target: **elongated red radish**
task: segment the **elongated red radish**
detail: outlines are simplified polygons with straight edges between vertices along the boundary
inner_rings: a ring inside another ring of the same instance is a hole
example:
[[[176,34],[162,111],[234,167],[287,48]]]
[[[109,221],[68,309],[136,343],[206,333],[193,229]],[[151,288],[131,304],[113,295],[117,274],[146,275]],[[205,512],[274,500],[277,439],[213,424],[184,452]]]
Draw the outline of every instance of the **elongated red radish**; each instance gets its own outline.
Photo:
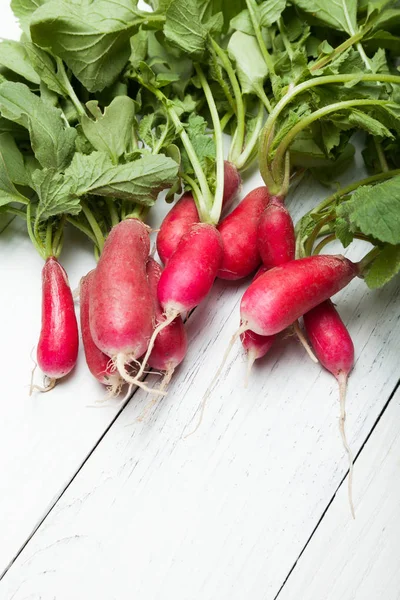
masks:
[[[306,331],[313,348],[320,362],[338,380],[340,396],[340,413],[339,426],[344,447],[348,455],[349,465],[348,491],[350,508],[354,519],[355,515],[352,493],[353,465],[353,457],[345,433],[345,406],[347,381],[354,364],[354,345],[347,329],[331,300],[327,300],[305,313],[303,318]]]
[[[98,348],[94,342],[92,336],[90,329],[89,312],[89,305],[91,290],[94,274],[94,269],[80,280],[80,317],[81,333],[87,366],[94,377],[101,383],[109,388],[112,395],[116,395],[124,382],[112,363],[112,359]]]
[[[64,269],[55,257],[49,257],[46,261],[42,271],[42,326],[37,351],[37,361],[40,368],[50,381],[44,389],[36,386],[31,389],[37,389],[41,391],[47,391],[55,385],[56,381],[71,372],[75,365],[77,360],[79,341],[77,322],[72,294],[66,273]]]
[[[264,266],[270,269],[295,259],[295,232],[292,219],[288,210],[283,204],[280,196],[273,196],[271,200],[259,219],[257,235],[257,245],[260,256]]]
[[[175,251],[181,239],[190,229],[193,224],[200,222],[199,215],[191,192],[187,192],[181,197],[171,209],[162,222],[157,238],[157,251],[162,262],[166,265]],[[224,161],[224,178],[223,209],[225,210],[230,207],[240,187],[241,183],[240,175],[236,168],[231,162]]]
[[[147,362],[150,367],[158,371],[165,371],[164,376],[160,384],[158,389],[164,391],[167,387],[177,366],[183,361],[187,351],[187,336],[185,327],[182,318],[179,316],[165,328],[161,330],[155,341]],[[148,260],[146,267],[149,285],[154,303],[156,326],[165,320],[165,316],[158,299],[157,292],[158,285],[163,269],[151,256]],[[151,400],[145,408],[138,420],[143,420],[152,406],[156,403],[157,397]]]
[[[264,336],[257,334],[250,330],[248,330],[240,335],[242,345],[247,355],[247,367],[245,385],[246,388],[250,373],[255,360],[259,359],[266,355],[269,350],[272,346],[277,336]],[[262,265],[258,270],[253,280],[257,279],[261,275],[266,272],[267,268]]]
[[[133,378],[127,372],[126,365],[136,360],[145,353],[153,331],[154,307],[147,279],[146,264],[150,249],[149,230],[139,219],[128,219],[113,227],[106,241],[93,277],[89,305],[90,329],[94,343],[104,353],[112,358],[122,378],[131,384]],[[134,382],[147,391],[150,391],[144,383]]]
[[[261,261],[257,246],[257,236],[258,222],[270,199],[267,187],[263,186],[250,192],[240,203],[218,226],[223,243],[223,257],[221,266],[218,272],[218,277],[223,279],[234,280],[245,277],[254,271],[259,265]]]
[[[359,266],[342,256],[318,255],[288,262],[272,269],[263,274],[250,285],[243,296],[241,303],[241,309],[242,331],[249,329],[262,335],[272,335],[281,331],[293,323],[301,316],[345,287],[359,272]]]
[[[222,258],[222,242],[218,230],[210,224],[199,223],[192,226],[190,230],[181,240],[175,252],[162,273],[158,285],[157,293],[159,302],[164,312],[165,320],[156,327],[153,333],[145,356],[140,369],[136,376],[138,378],[142,375],[151,353],[156,339],[160,332],[171,324],[176,317],[185,313],[196,307],[209,293],[216,277]]]

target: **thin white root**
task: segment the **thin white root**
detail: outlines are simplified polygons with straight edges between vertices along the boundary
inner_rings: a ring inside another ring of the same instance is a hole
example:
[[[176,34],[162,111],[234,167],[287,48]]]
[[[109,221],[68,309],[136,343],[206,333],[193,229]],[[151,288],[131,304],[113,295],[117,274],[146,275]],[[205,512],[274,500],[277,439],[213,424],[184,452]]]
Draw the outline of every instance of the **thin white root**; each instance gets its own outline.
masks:
[[[230,353],[236,341],[240,336],[243,333],[248,330],[247,324],[242,324],[241,326],[232,337],[228,346],[224,354],[223,359],[218,369],[206,391],[203,397],[202,401],[200,405],[200,412],[198,422],[195,428],[189,433],[184,436],[184,440],[196,433],[200,426],[202,422],[204,415],[207,402],[212,390],[222,371]]]
[[[46,393],[52,390],[55,386],[57,382],[57,379],[45,376],[44,381],[44,386],[42,387],[37,385],[33,385],[31,381],[30,391],[29,395],[32,395],[33,391],[38,391],[42,393]],[[36,368],[36,366],[33,371],[33,373]],[[33,378],[33,374],[32,372],[32,376]]]
[[[80,300],[80,288],[79,286],[73,290],[72,295],[74,303],[79,304]]]
[[[109,394],[107,394],[103,399],[95,401],[95,404],[87,405],[86,408],[105,408],[109,406],[108,402],[116,397]],[[118,408],[129,400],[130,396],[132,393],[133,385],[129,385],[128,390],[126,394],[123,399],[116,404],[111,405]],[[123,384],[122,384],[118,392],[120,392]]]
[[[353,493],[352,489],[353,485],[353,474],[354,462],[352,452],[346,438],[345,427],[346,414],[345,409],[347,382],[347,375],[340,373],[337,379],[338,379],[340,399],[340,412],[339,427],[343,445],[347,453],[349,462],[348,491],[349,505],[353,519],[355,519],[355,513],[353,499]]]
[[[150,411],[153,407],[159,400],[159,396],[153,396],[153,398],[147,403],[142,412],[136,420],[138,422],[143,422],[147,417]],[[158,391],[165,391],[173,375],[175,368],[171,368],[166,371],[162,380],[158,388]]]
[[[166,392],[165,392],[150,388],[143,382],[138,379],[139,372],[134,378],[128,372],[125,365],[126,361],[126,355],[121,353],[117,355],[115,361],[116,367],[120,375],[124,381],[130,384],[138,386],[146,392],[156,394],[162,396],[166,395]]]
[[[173,322],[175,318],[179,315],[179,311],[174,311],[166,316],[166,320],[161,323],[155,328],[151,337],[149,343],[146,353],[143,359],[139,370],[134,379],[125,379],[120,370],[121,376],[127,381],[136,385],[140,387],[140,379],[145,372],[145,368],[149,358],[154,346],[155,341],[159,333]],[[118,371],[119,370],[118,363],[117,364]]]
[[[313,362],[317,363],[319,362],[317,358],[313,352],[300,326],[298,320],[296,320],[293,324],[294,331],[298,338],[300,342]]]
[[[247,352],[247,357],[248,357],[247,361],[247,365],[245,377],[244,384],[245,389],[247,389],[249,382],[251,371],[254,363],[256,359],[254,352],[249,351],[251,352]]]

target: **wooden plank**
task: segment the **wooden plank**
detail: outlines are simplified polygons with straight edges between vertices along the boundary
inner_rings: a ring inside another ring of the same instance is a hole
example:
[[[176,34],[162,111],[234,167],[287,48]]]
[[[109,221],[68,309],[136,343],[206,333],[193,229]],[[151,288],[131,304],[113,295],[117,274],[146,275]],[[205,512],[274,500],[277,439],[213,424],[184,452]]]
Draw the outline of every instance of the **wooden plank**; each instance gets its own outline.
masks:
[[[400,389],[391,401],[356,462],[356,477],[355,496],[358,508],[355,522],[349,521],[345,505],[347,480],[340,488],[332,504],[280,594],[278,600],[338,600],[363,600],[374,599],[397,600],[400,596],[400,554],[399,550],[400,528],[400,459]]]
[[[172,383],[169,394],[145,423],[134,422],[150,398],[139,391],[111,428],[2,581],[5,598],[92,598],[108,600],[137,597],[143,600],[170,598],[177,600],[244,599],[273,600],[347,470],[347,462],[337,429],[338,407],[336,384],[331,376],[309,361],[294,338],[283,339],[255,369],[248,390],[242,388],[245,365],[239,346],[235,348],[209,404],[201,429],[189,439],[182,438],[191,428],[194,415],[231,336],[238,325],[238,303],[247,283],[217,283],[208,301],[198,308],[188,323],[190,344],[188,357]],[[355,452],[361,447],[397,381],[399,321],[398,282],[372,294],[359,279],[339,295],[340,310],[351,331],[357,351],[357,363],[349,386],[348,437]],[[306,183],[293,194],[291,208],[296,217],[322,195]],[[81,408],[79,437],[99,411],[91,411],[86,421]],[[61,444],[52,460],[56,470]],[[347,499],[341,498],[341,509],[347,512]],[[26,503],[26,497],[15,508],[17,514]],[[253,186],[260,180],[252,179],[245,187]]]

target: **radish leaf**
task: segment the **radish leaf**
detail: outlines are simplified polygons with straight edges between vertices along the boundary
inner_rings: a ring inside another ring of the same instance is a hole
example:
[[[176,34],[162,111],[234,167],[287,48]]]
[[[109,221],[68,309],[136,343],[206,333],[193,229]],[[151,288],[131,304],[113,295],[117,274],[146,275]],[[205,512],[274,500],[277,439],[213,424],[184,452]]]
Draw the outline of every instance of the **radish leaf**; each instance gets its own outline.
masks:
[[[38,221],[46,219],[61,214],[77,215],[81,210],[79,198],[72,192],[70,183],[62,174],[58,173],[53,169],[43,169],[35,172],[32,177],[35,188],[39,198],[36,214]]]
[[[40,82],[40,78],[30,62],[25,46],[19,42],[8,40],[4,40],[0,42],[0,65],[18,74],[27,80],[38,85]]]
[[[368,269],[365,276],[365,280],[368,286],[373,289],[381,287],[390,281],[400,270],[400,245],[394,245],[386,244],[381,252]]]

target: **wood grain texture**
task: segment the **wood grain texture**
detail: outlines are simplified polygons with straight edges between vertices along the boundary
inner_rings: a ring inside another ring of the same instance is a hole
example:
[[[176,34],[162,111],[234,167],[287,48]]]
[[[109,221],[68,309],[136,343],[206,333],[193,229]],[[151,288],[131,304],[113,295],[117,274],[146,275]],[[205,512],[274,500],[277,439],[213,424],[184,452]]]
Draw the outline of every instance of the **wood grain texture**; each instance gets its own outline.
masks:
[[[170,392],[144,423],[135,422],[150,398],[138,391],[0,583],[0,592],[5,598],[80,599],[112,600],[173,598],[177,600],[273,600],[348,469],[338,430],[338,394],[334,378],[310,361],[294,338],[283,339],[255,368],[248,390],[243,387],[245,364],[240,348],[236,345],[210,401],[202,426],[194,436],[184,439],[231,336],[238,325],[238,303],[247,283],[218,282],[208,300],[194,312],[188,324],[189,354],[170,386]],[[341,315],[350,328],[356,347],[357,362],[350,381],[348,396],[348,438],[355,452],[361,447],[397,381],[399,321],[398,282],[372,294],[359,279],[337,297]],[[324,193],[307,180],[294,192],[290,206],[296,219]],[[73,433],[75,439],[84,435],[95,410],[86,419],[80,391],[81,411]],[[50,459],[57,473],[61,443]],[[340,498],[340,508],[350,521],[346,497]],[[13,494],[16,513],[26,503]],[[255,176],[246,184],[243,193],[260,182]],[[47,476],[46,491],[53,487]],[[355,469],[355,489],[360,483]],[[43,492],[30,482],[37,495]]]
[[[357,513],[355,522],[349,521],[345,508],[346,482],[339,491],[317,530],[278,597],[279,600],[338,600],[398,600],[400,596],[400,554],[399,550],[400,528],[400,429],[400,389],[384,413],[356,462],[357,482],[356,491]]]

